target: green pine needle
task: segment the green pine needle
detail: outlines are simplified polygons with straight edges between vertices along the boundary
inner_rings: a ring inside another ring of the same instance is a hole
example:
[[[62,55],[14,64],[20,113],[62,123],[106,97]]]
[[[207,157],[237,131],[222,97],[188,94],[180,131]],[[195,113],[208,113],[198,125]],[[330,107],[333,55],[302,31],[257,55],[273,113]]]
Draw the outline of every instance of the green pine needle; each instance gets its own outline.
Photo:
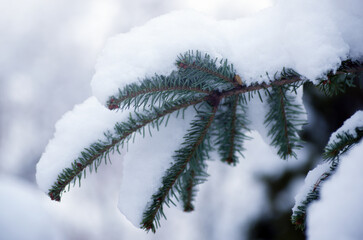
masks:
[[[297,210],[293,211],[293,213],[291,217],[291,221],[293,225],[295,225],[296,229],[305,230],[306,224],[306,213],[307,209],[311,203],[320,199],[320,191],[322,186],[324,182],[330,178],[335,172],[338,166],[338,162],[336,161],[331,163],[330,169],[326,172],[323,173],[317,180],[313,186],[311,186],[310,190],[303,201],[297,206]]]
[[[95,172],[104,158],[105,162],[109,156],[109,154],[121,147],[131,139],[133,135],[137,133],[141,134],[144,127],[149,125],[153,128],[158,128],[166,116],[174,112],[176,112],[199,103],[205,101],[205,97],[194,99],[186,99],[165,103],[161,108],[154,107],[151,111],[147,111],[143,114],[139,113],[135,113],[134,116],[130,115],[127,121],[118,123],[115,125],[114,130],[115,134],[113,135],[108,132],[105,133],[106,139],[105,141],[99,141],[93,144],[88,148],[86,148],[81,152],[79,157],[75,159],[70,168],[66,168],[58,175],[57,180],[49,190],[48,194],[52,200],[60,201],[62,193],[69,184],[73,181],[80,180],[82,176],[82,171],[85,177],[86,175],[86,167],[89,168],[91,174],[94,166]]]
[[[354,145],[359,142],[363,137],[363,126],[355,128],[355,133],[357,134],[352,134],[348,132],[344,132],[339,134],[336,136],[337,140],[338,141],[334,141],[326,146],[324,150],[323,157],[326,160],[331,161],[337,159],[340,155],[345,153],[346,152]]]
[[[294,150],[301,148],[300,141],[301,141],[298,134],[298,127],[304,124],[300,119],[299,115],[302,114],[302,107],[294,103],[294,96],[290,92],[290,87],[285,85],[286,86],[274,86],[269,93],[268,102],[270,109],[265,119],[265,125],[269,128],[268,137],[269,135],[272,139],[271,145],[275,146],[278,150],[278,154],[282,159],[286,159],[290,156],[296,157]]]
[[[122,109],[133,108],[136,110],[141,107],[144,109],[151,106],[159,106],[165,102],[177,100],[181,98],[191,98],[201,96],[205,96],[213,91],[206,86],[207,85],[197,84],[189,79],[183,78],[174,71],[170,76],[156,75],[150,78],[146,78],[139,83],[135,83],[127,85],[122,89],[119,89],[119,94],[114,96],[110,97],[107,103],[109,109]]]
[[[363,69],[363,62],[348,60],[342,62],[340,67],[338,68],[336,72],[332,72],[332,71],[327,74],[327,79],[320,79],[320,83],[316,86],[328,96],[333,96],[344,93],[348,88],[354,87],[358,84],[360,84],[361,76]]]
[[[207,110],[205,111],[200,111],[197,115],[196,119],[191,123],[191,127],[185,137],[181,149],[177,150],[173,157],[174,163],[166,172],[162,180],[161,186],[155,194],[153,194],[151,201],[143,215],[143,219],[140,226],[147,231],[155,232],[160,224],[160,220],[162,216],[165,217],[163,213],[163,204],[169,205],[172,201],[173,196],[177,198],[175,191],[181,193],[183,200],[186,200],[185,206],[191,204],[188,200],[193,198],[188,196],[184,197],[190,193],[183,193],[183,191],[187,191],[183,187],[190,184],[194,187],[196,178],[196,175],[203,178],[206,174],[204,170],[205,168],[205,162],[210,147],[207,140],[208,131],[214,119],[217,108],[210,106],[206,103],[201,106]]]
[[[296,226],[297,229],[303,230],[305,229],[306,213],[308,206],[313,202],[320,199],[320,193],[321,185],[333,174],[334,174],[340,163],[340,159],[342,155],[349,151],[353,146],[361,141],[363,137],[363,126],[355,127],[355,134],[350,133],[345,131],[337,135],[337,141],[334,141],[326,146],[322,157],[330,162],[330,170],[322,174],[308,193],[304,200],[297,208],[298,210],[294,211],[291,218],[292,223]]]
[[[236,86],[240,85],[235,79],[236,73],[234,69],[232,64],[229,64],[227,60],[223,60],[213,59],[207,54],[203,56],[201,52],[197,51],[195,53],[192,51],[187,52],[187,53],[180,55],[176,63],[179,69],[180,74],[187,79],[192,79],[196,83],[202,83],[207,80],[209,86],[213,86],[214,89],[218,89],[221,88],[226,89],[230,89]]]
[[[244,150],[243,145],[244,140],[250,139],[245,134],[245,132],[250,130],[247,127],[248,121],[246,117],[246,101],[243,95],[236,95],[224,99],[217,113],[216,117],[215,130],[214,130],[216,137],[215,144],[218,148],[218,152],[221,157],[222,161],[234,166],[238,163],[238,153],[243,156],[242,151]]]

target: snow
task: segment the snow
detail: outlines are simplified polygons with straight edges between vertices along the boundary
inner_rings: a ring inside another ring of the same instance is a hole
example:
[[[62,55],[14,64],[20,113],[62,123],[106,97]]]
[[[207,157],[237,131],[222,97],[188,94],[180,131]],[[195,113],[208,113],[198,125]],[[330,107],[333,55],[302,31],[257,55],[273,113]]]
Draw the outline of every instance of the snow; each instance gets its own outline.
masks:
[[[66,167],[70,167],[72,162],[79,157],[79,152],[101,138],[106,131],[112,131],[115,123],[123,119],[122,115],[126,115],[122,112],[110,111],[100,104],[95,97],[91,97],[81,104],[75,106],[73,110],[66,113],[56,124],[56,128],[53,139],[50,140],[37,165],[36,179],[40,189],[47,193],[50,188],[56,180],[59,173]]]
[[[358,223],[363,212],[360,204],[363,198],[363,192],[360,187],[363,181],[360,170],[362,167],[361,154],[363,150],[363,142],[360,142],[345,154],[341,157],[339,166],[336,172],[324,184],[320,193],[320,199],[309,207],[307,213],[307,226],[309,239],[317,239],[321,240],[330,239],[360,239],[363,233]],[[308,192],[318,179],[323,172],[329,172],[330,163],[327,162],[320,165],[308,174],[303,188],[296,197],[296,204],[293,210],[296,210],[299,203],[303,201]],[[348,119],[347,119],[341,127],[331,135],[328,144],[338,141],[337,135],[345,132],[356,136],[355,128],[363,126],[363,111],[358,111]]]
[[[91,83],[94,95],[103,103],[112,95],[117,93],[117,88],[154,74],[168,74],[176,68],[174,64],[178,55],[189,50],[197,50],[208,53],[213,57],[226,58],[233,64],[244,81],[248,84],[252,82],[266,80],[265,73],[268,72],[272,75],[286,67],[292,68],[301,74],[312,80],[323,76],[329,70],[337,68],[342,60],[346,59],[348,55],[355,56],[362,56],[363,48],[360,43],[363,39],[363,34],[352,31],[352,36],[347,28],[348,24],[363,26],[363,18],[361,13],[352,8],[346,7],[338,9],[334,4],[340,7],[339,1],[305,1],[299,0],[291,1],[283,0],[277,2],[274,6],[249,17],[232,20],[216,20],[208,16],[192,11],[175,11],[153,19],[144,25],[132,29],[128,32],[117,35],[108,41],[96,65],[96,72]],[[361,3],[357,0],[350,2],[357,7]]]
[[[362,156],[363,148],[363,142],[355,146],[346,154],[342,156],[340,165],[334,175],[327,180],[321,190],[321,199],[310,206],[307,213],[307,235],[310,240],[320,240],[337,239],[350,240],[361,239],[363,235],[363,230],[361,226],[361,217],[363,213],[362,203],[363,195],[362,182],[363,184],[363,177],[361,169],[363,168]]]
[[[339,140],[337,137],[339,135],[346,133],[353,135],[355,138],[357,135],[357,134],[355,130],[358,127],[362,128],[363,126],[363,111],[361,110],[359,110],[349,118],[350,119],[345,120],[344,124],[336,131],[332,134],[329,140],[328,144],[332,144],[334,142],[340,141]]]
[[[207,182],[200,186],[201,191],[197,194],[196,208],[196,212],[192,213],[201,212],[203,217],[199,219],[209,230],[205,235],[194,239],[208,239],[212,240],[225,239],[226,235],[230,239],[241,239],[241,237],[246,235],[249,227],[255,219],[265,211],[265,205],[266,193],[260,182],[256,181],[255,176],[259,172],[257,158],[240,159],[240,163],[235,167],[228,166],[217,158],[215,162],[210,162],[208,170],[210,176]],[[224,224],[213,224],[215,218],[218,222]],[[256,144],[261,141],[260,139],[255,141]],[[223,198],[216,197],[217,195],[224,196]],[[187,240],[192,238],[183,238]]]

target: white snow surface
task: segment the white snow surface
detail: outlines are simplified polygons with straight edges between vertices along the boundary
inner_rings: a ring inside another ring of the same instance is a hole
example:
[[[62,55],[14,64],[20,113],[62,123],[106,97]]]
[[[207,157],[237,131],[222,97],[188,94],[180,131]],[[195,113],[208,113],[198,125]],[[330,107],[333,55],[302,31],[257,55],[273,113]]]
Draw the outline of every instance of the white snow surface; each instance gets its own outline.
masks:
[[[62,169],[71,167],[71,163],[80,156],[80,151],[101,139],[104,133],[108,130],[112,132],[115,123],[124,119],[125,112],[109,111],[107,108],[100,104],[95,97],[91,97],[81,104],[75,106],[73,110],[66,113],[56,124],[54,138],[50,140],[37,165],[36,179],[40,189],[47,193],[50,188],[56,180],[59,173],[61,173]]]
[[[363,213],[362,203],[363,199],[363,177],[362,173],[363,165],[362,157],[363,147],[363,142],[361,142],[352,148],[346,155],[342,156],[340,165],[334,175],[330,179],[326,181],[321,190],[320,200],[312,204],[307,211],[307,235],[310,240],[328,240],[332,239],[353,240],[357,240],[362,239],[363,233],[363,229],[361,225],[361,217]]]
[[[334,142],[339,141],[336,136],[345,132],[352,135],[356,137],[357,135],[355,128],[359,127],[363,127],[363,111],[361,110],[359,110],[348,119],[347,119],[341,127],[336,131],[332,134],[328,142],[328,144],[330,144]]]
[[[193,11],[176,11],[153,19],[143,25],[109,39],[96,65],[96,72],[91,83],[94,95],[103,103],[107,102],[108,97],[117,93],[117,88],[155,74],[167,74],[176,69],[175,62],[178,55],[189,50],[198,50],[209,54],[213,57],[226,58],[233,64],[238,73],[247,84],[252,82],[266,80],[265,73],[268,72],[272,75],[284,67],[292,68],[301,74],[312,80],[323,76],[329,70],[337,68],[342,60],[346,59],[348,55],[355,57],[361,57],[363,53],[363,32],[358,30],[363,26],[363,13],[357,9],[363,9],[363,3],[359,0],[351,0],[347,2],[336,0],[323,0],[319,1],[309,0],[280,0],[272,7],[264,10],[253,16],[232,20],[217,20]]]

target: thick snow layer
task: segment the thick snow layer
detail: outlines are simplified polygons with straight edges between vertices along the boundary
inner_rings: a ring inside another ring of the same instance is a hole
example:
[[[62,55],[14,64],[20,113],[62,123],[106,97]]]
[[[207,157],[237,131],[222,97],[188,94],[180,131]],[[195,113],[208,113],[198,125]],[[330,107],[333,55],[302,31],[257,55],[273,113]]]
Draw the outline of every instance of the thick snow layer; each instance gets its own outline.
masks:
[[[357,30],[363,26],[363,14],[356,9],[362,9],[362,2],[358,0],[350,0],[350,6],[340,1],[280,0],[272,7],[264,10],[253,16],[246,18],[219,21],[199,13],[188,11],[177,11],[153,19],[143,26],[133,28],[130,32],[119,34],[108,41],[96,65],[96,71],[91,84],[95,96],[103,103],[112,95],[117,93],[117,88],[154,74],[167,74],[176,68],[174,64],[178,55],[189,50],[198,50],[208,53],[213,57],[226,58],[233,64],[242,78],[247,83],[264,80],[266,71],[271,75],[285,67],[293,68],[301,74],[312,80],[320,77],[330,69],[336,69],[347,56],[361,57],[363,53],[363,34]]]
[[[91,97],[81,104],[75,106],[73,110],[66,113],[56,124],[54,138],[50,140],[37,165],[36,179],[39,186],[46,194],[56,180],[59,173],[66,167],[70,167],[72,162],[79,157],[80,152],[86,147],[95,142],[102,137],[104,132],[108,130],[112,131],[115,123],[122,120],[124,113],[112,111],[109,110],[99,103],[95,97]]]
[[[292,210],[296,211],[298,206],[304,201],[314,185],[320,178],[322,174],[330,172],[331,163],[326,162],[319,165],[314,169],[309,172],[306,178],[303,186],[300,190],[298,195],[296,195],[295,200],[295,205]],[[336,136],[341,133],[346,132],[356,136],[355,128],[363,126],[363,111],[357,111],[354,115],[347,119],[341,127],[331,135],[329,143],[333,143],[333,142],[338,140]],[[354,150],[354,152],[350,153],[343,157],[341,165],[344,165],[346,161],[351,161],[350,156],[359,156],[355,155],[358,150]],[[319,230],[321,232],[317,234],[324,234],[320,236],[325,236],[325,238],[321,238],[317,237],[311,239],[330,239],[325,235],[324,231],[328,231],[328,227],[327,229]],[[307,211],[315,217],[315,213],[311,213],[315,210],[311,207]],[[322,185],[322,189],[326,189],[326,184]],[[346,192],[352,189],[342,188]],[[354,238],[338,238],[341,239],[356,239]],[[357,198],[362,198],[363,195],[359,196],[358,194]],[[357,149],[363,149],[361,145],[361,147]],[[357,179],[358,183],[361,180]],[[320,202],[319,206],[323,205]],[[335,217],[341,218],[338,216],[332,216]],[[347,233],[343,233],[349,235],[347,230]],[[337,176],[337,173],[333,174]],[[328,193],[332,195],[334,193]],[[329,207],[323,207],[327,209]],[[339,194],[338,192],[334,194]],[[327,215],[330,217],[332,215]],[[342,237],[346,235],[342,235]]]
[[[344,124],[336,131],[332,134],[329,140],[328,144],[330,144],[334,142],[339,141],[339,139],[337,139],[337,135],[342,134],[345,132],[352,135],[356,137],[357,135],[355,128],[359,127],[363,127],[363,111],[361,110],[357,111],[357,112],[344,122]]]
[[[342,156],[341,163],[336,172],[324,185],[321,190],[321,199],[310,206],[307,217],[307,234],[310,240],[321,240],[340,239],[355,240],[362,239],[363,234],[362,221],[363,210],[362,206],[363,196],[363,176],[362,172],[363,166],[362,156],[363,148],[363,141],[350,150],[346,155]]]

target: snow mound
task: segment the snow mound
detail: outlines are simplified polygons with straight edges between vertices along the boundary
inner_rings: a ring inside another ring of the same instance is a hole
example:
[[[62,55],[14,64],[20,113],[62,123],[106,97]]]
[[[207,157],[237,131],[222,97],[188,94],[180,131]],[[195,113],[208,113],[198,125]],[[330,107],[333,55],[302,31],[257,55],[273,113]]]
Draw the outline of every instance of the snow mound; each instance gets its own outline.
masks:
[[[361,239],[363,235],[363,230],[361,226],[361,217],[363,213],[363,209],[361,205],[363,197],[363,190],[362,185],[363,181],[363,177],[361,169],[363,168],[362,154],[363,150],[363,141],[350,150],[346,155],[342,156],[340,165],[336,172],[324,185],[321,190],[321,197],[319,201],[312,203],[308,211],[307,220],[307,234],[310,240],[347,239]]]
[[[94,95],[103,103],[107,102],[108,97],[117,93],[118,88],[155,73],[167,75],[176,68],[174,64],[178,55],[189,50],[198,50],[209,54],[213,57],[228,59],[234,65],[242,79],[247,83],[266,80],[265,73],[269,72],[271,76],[285,67],[292,68],[301,74],[312,80],[323,76],[330,69],[336,70],[341,61],[346,59],[348,55],[354,57],[363,56],[363,32],[357,30],[363,26],[363,14],[356,9],[362,9],[362,2],[358,0],[351,0],[347,3],[338,1],[323,1],[282,0],[272,7],[264,10],[253,16],[234,20],[224,20],[218,21],[210,17],[191,11],[177,11],[152,19],[143,26],[136,27],[127,33],[123,33],[109,39],[96,65],[96,72],[91,83]]]

